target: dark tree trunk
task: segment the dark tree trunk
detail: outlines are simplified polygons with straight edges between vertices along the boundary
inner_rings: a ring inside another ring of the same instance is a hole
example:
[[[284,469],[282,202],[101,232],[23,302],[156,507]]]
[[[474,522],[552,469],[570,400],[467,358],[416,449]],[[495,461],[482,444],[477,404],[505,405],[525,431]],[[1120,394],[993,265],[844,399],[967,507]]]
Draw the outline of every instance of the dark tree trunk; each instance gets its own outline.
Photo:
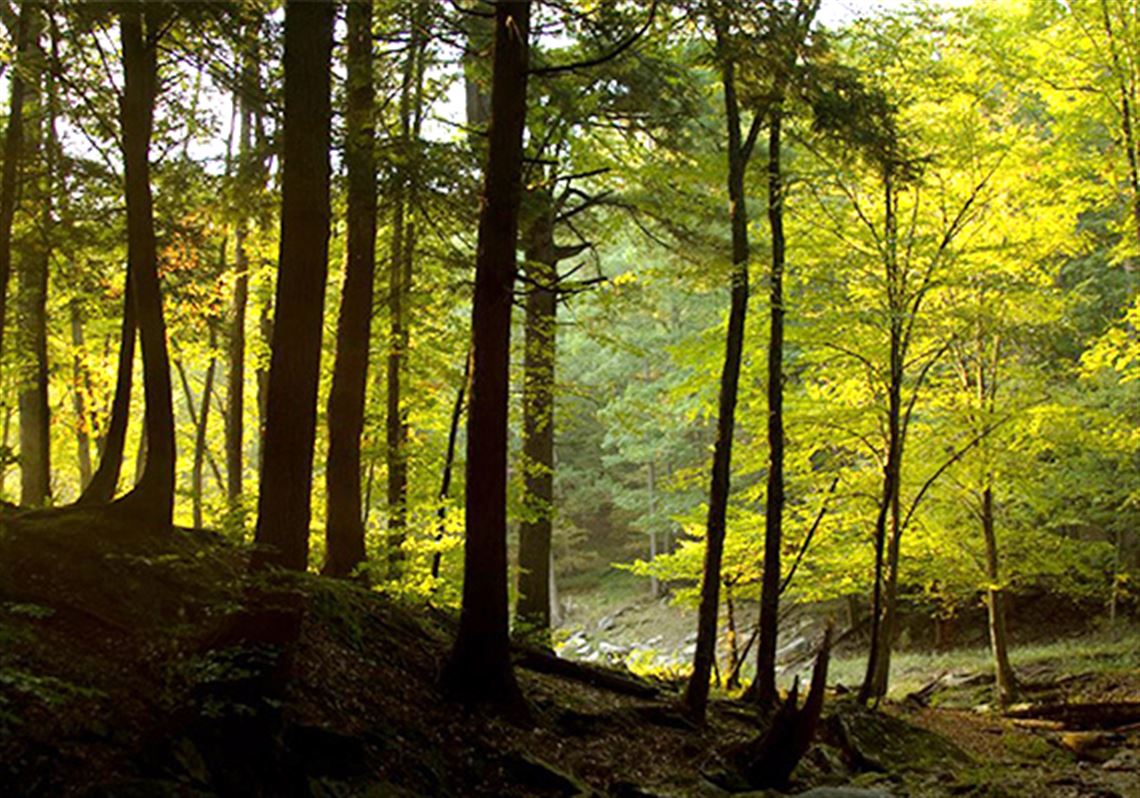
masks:
[[[698,620],[698,633],[691,677],[685,693],[685,705],[695,718],[703,721],[708,700],[709,682],[715,656],[721,563],[726,529],[726,517],[730,486],[731,458],[739,377],[742,355],[749,290],[749,250],[746,201],[744,187],[746,162],[735,85],[735,66],[725,55],[722,72],[728,139],[728,190],[731,208],[732,252],[733,259],[731,297],[725,355],[720,384],[717,435],[714,449],[706,533],[706,548]],[[728,43],[721,19],[717,24],[718,51],[725,53]]]
[[[160,11],[140,8],[125,9],[120,18],[125,89],[122,104],[122,137],[125,170],[128,230],[128,258],[133,279],[138,326],[142,350],[147,448],[146,465],[138,486],[121,500],[121,506],[157,525],[168,526],[172,521],[175,474],[175,444],[170,366],[157,265],[157,254],[149,173],[149,148],[157,83],[157,33],[161,26]]]
[[[217,358],[212,354],[207,369],[199,406],[199,413],[196,423],[196,430],[192,466],[192,481],[191,488],[193,527],[203,528],[203,473],[207,452],[207,438],[211,404],[210,398],[214,388]],[[212,353],[216,345],[215,332],[211,323],[209,342],[210,349]]]
[[[785,241],[783,223],[784,186],[781,170],[781,145],[782,109],[775,103],[770,112],[768,166],[768,215],[771,232],[770,309],[770,328],[767,381],[769,462],[765,517],[765,549],[762,579],[758,645],[757,673],[754,690],[757,701],[767,707],[775,706],[778,700],[775,677],[781,571],[782,522],[785,501],[784,474],[783,370],[784,334],[783,277],[785,262]]]
[[[255,540],[259,547],[252,558],[253,569],[272,566],[304,571],[308,560],[313,454],[322,334],[323,306],[328,265],[331,101],[330,89],[332,38],[335,4],[287,0],[285,15],[285,98],[280,251],[266,408],[263,463]]]
[[[72,394],[74,411],[76,418],[76,434],[77,456],[80,479],[80,492],[85,491],[93,476],[91,450],[91,417],[87,402],[92,394],[90,376],[84,362],[84,356],[86,345],[81,307],[78,300],[73,300],[69,306],[71,341],[73,349],[72,374],[73,386]]]
[[[469,387],[471,364],[470,352],[465,360],[462,378],[452,410],[439,493],[439,506],[437,512],[438,531],[436,537],[437,543],[443,540],[447,510],[447,501],[449,497],[453,473],[454,459],[459,427],[465,404],[465,400]],[[431,573],[433,580],[440,578],[441,553],[438,549],[433,555]]]
[[[1005,596],[1000,584],[999,559],[994,524],[993,491],[988,484],[983,491],[982,510],[982,524],[986,555],[986,567],[989,586],[986,592],[989,632],[995,668],[995,683],[997,700],[1000,706],[1005,707],[1017,700],[1018,692],[1017,680],[1009,659]]]
[[[888,288],[888,305],[892,312],[889,330],[889,349],[887,457],[884,467],[883,491],[875,527],[875,569],[872,601],[870,647],[865,677],[859,692],[859,700],[864,703],[882,698],[886,693],[889,680],[889,652],[893,631],[893,584],[897,585],[897,570],[899,547],[899,501],[902,449],[902,384],[904,372],[903,331],[903,317],[905,303],[898,277],[895,197],[891,180],[888,176],[884,182],[885,200],[886,272],[885,277]],[[888,548],[888,521],[890,526],[890,543]],[[884,585],[884,569],[887,573]]]
[[[489,153],[480,216],[472,324],[473,366],[467,442],[465,575],[457,640],[444,670],[443,681],[449,694],[466,703],[486,702],[513,707],[522,706],[509,655],[506,525],[507,443],[511,310],[515,274],[526,105],[530,1],[505,1],[496,4]]]
[[[19,180],[19,168],[23,145],[23,107],[26,88],[23,74],[28,64],[30,50],[29,41],[29,30],[32,24],[31,17],[40,12],[35,4],[26,1],[21,6],[15,39],[17,52],[14,67],[10,72],[9,95],[10,100],[9,113],[4,145],[3,165],[0,174],[0,356],[3,352],[7,319],[7,295],[11,271],[12,245],[12,232]]]
[[[556,352],[557,256],[554,238],[553,208],[549,194],[542,192],[535,197],[541,203],[531,229],[526,254],[528,281],[526,298],[523,409],[523,462],[525,514],[519,525],[519,567],[516,615],[520,634],[537,645],[550,647],[551,613],[550,585],[554,463],[554,387]]]
[[[114,497],[122,468],[126,438],[129,421],[136,333],[136,315],[134,298],[133,281],[129,273],[124,277],[123,315],[121,325],[116,383],[107,430],[103,443],[99,466],[79,498],[77,504],[102,504],[110,502]]]
[[[20,348],[29,358],[22,370],[18,397],[21,480],[21,506],[40,507],[49,502],[51,490],[50,443],[50,414],[48,392],[47,315],[48,274],[51,255],[51,229],[53,224],[54,120],[53,86],[49,69],[38,68],[32,81],[33,117],[40,117],[43,126],[32,126],[28,157],[42,166],[42,179],[27,184],[39,205],[39,224],[28,236],[19,274],[18,303]],[[36,64],[42,64],[44,54],[38,41],[43,19],[37,13],[28,32],[29,48],[37,53]]]
[[[347,13],[348,58],[345,160],[348,174],[347,249],[346,268],[337,332],[336,356],[328,405],[329,449],[327,467],[327,554],[323,572],[333,577],[349,577],[365,559],[364,530],[361,499],[361,438],[363,430],[375,266],[376,206],[373,111],[374,97],[372,74],[371,2],[350,3]]]

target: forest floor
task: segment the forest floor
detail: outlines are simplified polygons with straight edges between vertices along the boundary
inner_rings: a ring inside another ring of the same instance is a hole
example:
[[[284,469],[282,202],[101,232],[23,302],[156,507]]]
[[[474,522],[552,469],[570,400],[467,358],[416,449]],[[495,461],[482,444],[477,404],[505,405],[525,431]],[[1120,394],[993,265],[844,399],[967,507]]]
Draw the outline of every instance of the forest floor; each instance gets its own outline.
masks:
[[[436,685],[455,621],[448,613],[393,602],[374,591],[309,575],[252,579],[243,572],[245,552],[204,531],[155,532],[100,512],[10,519],[0,525],[0,794],[24,796],[314,796],[505,796],[720,797],[745,788],[722,756],[729,746],[758,736],[767,722],[750,705],[724,697],[713,700],[708,725],[695,727],[678,708],[681,683],[622,677],[618,690],[537,671],[521,662],[516,672],[534,718],[526,727],[447,703]],[[970,679],[947,678],[925,693],[925,702],[890,703],[877,714],[833,693],[818,740],[782,791],[752,792],[752,796],[796,795],[821,785],[855,785],[866,796],[1056,796],[1076,798],[1140,796],[1140,741],[1135,730],[1073,732],[1045,725],[1025,726],[986,712],[954,708],[954,697],[979,689]],[[1038,676],[1053,685],[1048,701],[1110,697],[1118,703],[1140,700],[1136,667],[1087,669],[1075,662]]]

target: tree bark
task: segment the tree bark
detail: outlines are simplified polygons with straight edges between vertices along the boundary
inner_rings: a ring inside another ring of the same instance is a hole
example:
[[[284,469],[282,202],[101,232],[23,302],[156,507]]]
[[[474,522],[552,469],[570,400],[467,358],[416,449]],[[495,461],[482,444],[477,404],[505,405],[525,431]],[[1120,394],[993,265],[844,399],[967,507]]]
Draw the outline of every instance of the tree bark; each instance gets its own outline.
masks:
[[[124,277],[123,313],[120,331],[119,352],[115,390],[106,434],[104,438],[99,466],[76,503],[83,505],[109,503],[114,497],[123,463],[126,438],[129,422],[136,333],[136,317],[133,284],[129,271]]]
[[[48,274],[50,265],[53,218],[54,130],[54,87],[49,69],[43,68],[44,54],[39,40],[43,22],[40,13],[36,13],[28,29],[29,50],[36,53],[37,74],[31,80],[32,118],[40,116],[43,127],[32,127],[27,156],[41,165],[42,179],[28,185],[39,206],[39,223],[29,232],[19,273],[18,304],[20,348],[28,359],[20,370],[21,376],[18,397],[21,481],[21,506],[40,507],[49,502],[51,493],[50,440],[50,414],[48,392],[47,315]]]
[[[554,237],[553,206],[548,192],[540,191],[533,194],[539,206],[531,229],[526,253],[527,287],[524,330],[525,334],[523,409],[523,462],[525,515],[519,524],[519,568],[516,616],[520,634],[534,644],[550,647],[551,613],[550,579],[553,504],[554,450],[554,384],[556,352],[557,260]]]
[[[24,74],[27,67],[30,53],[29,30],[32,24],[32,16],[38,13],[37,5],[27,2],[21,4],[16,33],[16,54],[14,68],[10,70],[9,89],[9,112],[5,138],[2,172],[0,172],[0,356],[4,348],[4,333],[7,321],[7,297],[11,271],[12,245],[12,232],[19,180],[20,167],[23,145],[23,107],[26,90]]]
[[[72,361],[72,392],[73,408],[76,418],[76,439],[80,492],[85,491],[93,476],[91,450],[91,419],[87,402],[91,394],[90,376],[87,370],[84,360],[86,345],[81,307],[79,301],[73,299],[69,306],[71,340],[73,352]]]
[[[516,709],[523,705],[509,657],[506,525],[507,445],[511,309],[516,263],[528,69],[530,1],[511,0],[496,3],[489,152],[480,215],[472,324],[473,364],[467,442],[465,575],[457,640],[442,674],[447,693],[467,704],[485,702]]]
[[[765,551],[762,578],[755,697],[762,706],[773,707],[778,701],[775,678],[781,570],[782,522],[785,501],[784,472],[783,374],[784,331],[783,278],[785,263],[785,240],[783,224],[784,189],[781,167],[782,110],[777,102],[770,110],[768,166],[768,215],[771,234],[771,267],[769,279],[770,325],[767,380],[769,461],[765,516]]]
[[[1009,659],[1005,596],[1000,584],[999,559],[994,524],[993,494],[991,486],[987,485],[983,490],[982,513],[982,523],[985,546],[987,577],[989,583],[986,593],[986,600],[991,648],[994,659],[996,696],[1000,706],[1004,707],[1016,701],[1018,692],[1017,680]]]
[[[749,249],[746,201],[744,187],[746,163],[735,83],[735,65],[726,54],[729,46],[723,19],[717,19],[717,49],[720,54],[728,140],[728,191],[730,202],[733,258],[731,296],[725,354],[720,383],[717,434],[714,450],[706,531],[706,546],[698,620],[698,633],[691,677],[685,693],[685,704],[693,717],[703,722],[707,705],[710,678],[715,654],[721,564],[726,528],[726,515],[730,488],[731,456],[735,422],[735,413],[749,293]]]
[[[304,571],[308,561],[313,455],[330,223],[330,140],[331,118],[330,82],[335,4],[287,0],[285,14],[285,100],[280,253],[266,407],[264,454],[255,538],[258,545],[251,562],[252,569],[274,566]]]
[[[122,107],[122,132],[128,223],[128,259],[133,280],[138,326],[142,348],[144,393],[146,404],[145,424],[147,443],[146,464],[140,483],[119,503],[133,514],[159,526],[168,527],[172,521],[175,477],[175,441],[170,366],[157,265],[157,253],[149,172],[149,149],[157,84],[157,35],[165,9],[124,8],[120,18],[125,86]]]
[[[328,405],[329,449],[327,467],[327,553],[323,571],[328,576],[348,578],[365,559],[365,539],[361,499],[361,437],[363,432],[375,265],[376,211],[372,62],[372,2],[351,3],[347,10],[348,38],[345,158],[348,176],[347,246],[346,269],[338,324],[336,356]]]
[[[210,398],[214,388],[217,359],[214,353],[216,342],[215,332],[211,321],[209,340],[211,354],[205,377],[196,424],[195,442],[192,465],[192,482],[191,487],[193,527],[203,529],[203,471],[206,459],[208,426],[211,404]]]

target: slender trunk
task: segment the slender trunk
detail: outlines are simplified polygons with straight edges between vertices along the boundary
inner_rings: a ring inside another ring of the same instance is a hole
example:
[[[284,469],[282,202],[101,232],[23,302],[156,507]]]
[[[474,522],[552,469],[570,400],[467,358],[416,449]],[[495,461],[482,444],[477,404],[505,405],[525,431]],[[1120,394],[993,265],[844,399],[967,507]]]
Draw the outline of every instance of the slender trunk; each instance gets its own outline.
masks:
[[[738,689],[740,685],[739,676],[740,654],[739,650],[734,597],[731,582],[725,581],[726,626],[726,645],[729,657],[729,665],[728,676],[725,683],[725,689],[730,690]]]
[[[887,250],[885,267],[888,290],[888,306],[891,316],[889,328],[889,351],[887,456],[884,468],[883,491],[875,528],[875,570],[872,602],[870,647],[865,676],[859,694],[859,700],[864,703],[885,696],[889,673],[889,651],[893,631],[892,582],[897,583],[894,572],[897,568],[898,548],[898,518],[902,447],[901,434],[903,360],[902,343],[903,339],[902,316],[906,306],[900,307],[901,288],[897,284],[895,200],[892,183],[889,175],[884,181]],[[884,568],[890,562],[895,562],[895,568],[889,570],[884,581]],[[890,519],[890,552],[887,551],[888,523]]]
[[[361,437],[363,432],[375,265],[376,207],[373,112],[371,2],[360,2],[348,6],[348,60],[345,158],[348,175],[347,249],[346,268],[337,332],[336,356],[328,405],[329,449],[327,467],[327,555],[323,573],[335,577],[348,577],[366,559],[361,497]]]
[[[659,554],[656,524],[656,483],[655,464],[651,459],[647,465],[647,507],[650,525],[649,534],[649,560],[652,564]],[[654,575],[650,575],[650,594],[652,598],[657,598],[660,594],[660,588],[659,579]]]
[[[33,111],[30,116],[43,116],[43,127],[32,126],[28,157],[42,165],[43,177],[27,187],[34,188],[39,205],[39,223],[29,234],[19,275],[18,298],[20,348],[29,358],[22,369],[18,396],[21,480],[21,505],[38,508],[49,502],[51,490],[50,445],[50,413],[48,391],[47,315],[48,274],[50,261],[53,219],[54,127],[54,104],[50,98],[54,93],[50,69],[37,69],[38,75],[30,80]],[[37,52],[36,64],[41,64],[43,59],[39,38],[42,21],[37,14],[28,33],[30,49]]]
[[[249,296],[249,255],[247,248],[249,219],[240,212],[236,224],[234,262],[235,280],[229,320],[226,355],[227,387],[225,405],[225,434],[226,490],[230,525],[244,530],[245,522],[242,496],[244,489],[244,438],[246,321]],[[254,111],[248,95],[259,88],[259,68],[254,46],[247,45],[243,54],[242,81],[243,90],[238,101],[240,117],[239,154],[239,174],[243,179],[252,172],[260,177],[261,169],[251,164],[254,141]]]
[[[459,426],[469,386],[472,356],[470,352],[465,360],[463,375],[452,410],[439,493],[439,506],[437,512],[438,531],[436,537],[437,543],[443,540],[445,522],[447,513],[447,501],[449,497],[453,471],[454,457],[458,435]],[[439,579],[441,563],[441,553],[438,549],[433,555],[431,571],[432,579]]]
[[[416,186],[413,164],[418,146],[422,98],[422,65],[425,42],[420,4],[413,4],[409,10],[412,35],[402,80],[400,106],[401,142],[402,156],[399,167],[394,212],[391,258],[389,264],[387,390],[386,439],[388,526],[388,565],[390,578],[397,578],[402,570],[407,523],[408,465],[407,460],[408,432],[407,417],[403,402],[403,381],[406,373],[409,344],[408,305],[416,242],[414,215]]]
[[[771,232],[771,267],[769,279],[770,325],[767,381],[769,461],[765,517],[765,549],[761,596],[755,697],[762,706],[773,707],[778,701],[775,678],[781,569],[782,521],[785,499],[784,474],[783,369],[784,333],[783,276],[785,262],[785,241],[783,223],[784,190],[781,165],[782,108],[777,104],[770,110],[768,168],[768,215]]]
[[[250,565],[255,569],[272,566],[304,571],[308,562],[313,455],[322,335],[323,308],[328,266],[331,102],[330,97],[331,61],[335,5],[288,0],[285,12],[285,93],[281,236],[273,336],[267,392],[264,454],[255,541],[259,546]]]
[[[988,585],[986,596],[991,646],[994,659],[996,695],[999,705],[1005,707],[1017,699],[1018,687],[1016,677],[1009,660],[1005,596],[1000,584],[999,559],[994,524],[993,495],[991,486],[987,485],[983,492],[982,523],[986,554],[986,564]]]
[[[519,569],[516,614],[520,634],[543,646],[550,646],[550,574],[553,504],[554,448],[554,385],[556,354],[557,260],[555,247],[553,209],[549,194],[535,195],[541,205],[530,232],[526,256],[528,282],[526,299],[523,410],[523,462],[525,515],[519,524]]]
[[[199,407],[199,413],[196,424],[196,430],[192,469],[192,484],[191,488],[193,524],[195,528],[203,528],[203,471],[206,459],[208,424],[211,404],[210,397],[213,390],[217,361],[213,352],[216,345],[216,335],[212,324],[209,339],[211,355],[207,369]]]
[[[706,537],[706,547],[699,608],[697,637],[692,674],[685,693],[685,703],[691,715],[703,722],[707,705],[710,675],[714,664],[721,565],[726,527],[726,516],[730,487],[731,457],[739,376],[742,356],[749,289],[749,250],[746,202],[744,186],[746,164],[743,150],[739,112],[736,95],[734,64],[726,59],[722,68],[728,139],[728,189],[731,211],[732,247],[732,287],[725,355],[720,384],[717,435],[714,449]],[[724,30],[718,25],[718,50],[723,53],[727,46]]]
[[[496,4],[489,151],[479,225],[472,324],[473,365],[467,441],[465,574],[458,634],[442,677],[448,692],[465,703],[487,702],[518,708],[522,701],[510,662],[506,547],[507,438],[511,313],[516,264],[528,69],[530,1],[508,0]]]
[[[91,434],[91,422],[87,401],[92,394],[89,373],[84,362],[86,346],[81,307],[78,300],[73,300],[69,305],[71,340],[73,352],[72,363],[72,389],[73,407],[76,418],[76,439],[81,493],[88,487],[92,478]]]
[[[1133,74],[1125,74],[1118,48],[1116,36],[1107,0],[1101,0],[1102,23],[1105,30],[1114,71],[1119,84],[1120,100],[1121,126],[1129,169],[1129,184],[1131,192],[1131,207],[1133,219],[1134,234],[1140,244],[1140,163],[1138,163],[1137,146],[1134,127],[1134,101]]]
[[[3,166],[0,175],[0,356],[4,349],[4,336],[7,320],[7,296],[11,270],[12,246],[12,231],[19,181],[19,170],[23,145],[23,107],[26,90],[24,74],[30,57],[32,17],[40,12],[35,3],[26,2],[21,5],[16,34],[16,56],[14,65],[10,72],[9,87],[9,112],[4,144]]]
[[[157,266],[157,253],[149,172],[149,149],[157,84],[157,32],[162,23],[160,16],[168,11],[126,8],[120,18],[125,86],[122,107],[122,133],[126,189],[128,230],[128,258],[133,279],[143,361],[143,377],[146,406],[145,422],[147,445],[145,469],[137,487],[121,500],[123,507],[157,525],[169,526],[173,515],[175,468],[175,442],[170,367]]]
[[[100,504],[110,502],[114,497],[123,464],[126,438],[129,423],[136,336],[136,314],[134,298],[133,281],[128,271],[124,278],[123,313],[120,331],[119,352],[115,390],[98,468],[78,500],[77,504]]]

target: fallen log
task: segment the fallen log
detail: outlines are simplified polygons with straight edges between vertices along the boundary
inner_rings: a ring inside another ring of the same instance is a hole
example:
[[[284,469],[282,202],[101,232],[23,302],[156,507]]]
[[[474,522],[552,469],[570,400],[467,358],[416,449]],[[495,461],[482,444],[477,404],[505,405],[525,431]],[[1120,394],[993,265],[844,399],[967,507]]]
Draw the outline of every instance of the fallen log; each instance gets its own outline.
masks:
[[[1043,721],[1061,724],[1061,728],[1075,730],[1101,730],[1114,729],[1140,723],[1140,702],[1107,702],[1103,703],[1080,703],[1037,705],[1008,711],[1006,716],[1016,721]]]
[[[523,646],[515,644],[515,666],[535,672],[542,673],[583,683],[593,687],[639,698],[655,698],[659,693],[658,688],[651,684],[632,675],[625,675],[611,669],[561,658],[554,654],[535,647]]]

